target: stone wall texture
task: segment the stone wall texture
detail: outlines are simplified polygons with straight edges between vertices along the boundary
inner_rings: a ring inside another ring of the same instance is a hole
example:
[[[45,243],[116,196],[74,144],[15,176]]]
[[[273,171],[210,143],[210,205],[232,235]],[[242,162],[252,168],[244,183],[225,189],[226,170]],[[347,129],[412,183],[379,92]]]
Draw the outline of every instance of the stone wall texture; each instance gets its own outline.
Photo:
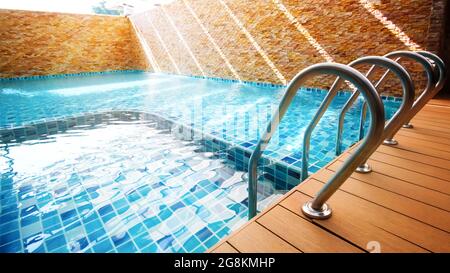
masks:
[[[433,0],[312,0],[308,1],[288,0],[178,0],[129,17],[146,42],[147,54],[153,70],[179,74],[218,77],[285,84],[302,69],[312,64],[327,61],[347,63],[359,57],[370,55],[382,55],[395,50],[435,50],[433,42],[428,43],[428,37],[434,37],[439,30],[434,26],[430,27],[430,18],[433,8]],[[406,63],[407,68],[411,71],[418,91],[422,90],[425,78],[420,66]],[[399,95],[399,81],[392,77],[386,83],[381,91]],[[307,84],[327,88],[333,79],[321,77],[311,81]]]
[[[370,55],[382,55],[395,50],[428,50],[438,53],[442,49],[445,0],[311,0],[307,1],[289,0],[177,0],[169,4],[155,7],[130,17],[101,16],[6,10],[0,10],[0,77],[7,77],[137,69],[178,74],[226,78],[282,84],[286,84],[302,69],[312,64],[328,61],[347,63],[359,57]],[[419,65],[403,62],[412,74],[418,93],[425,85],[424,73]],[[398,96],[401,92],[398,80],[391,76],[380,91]],[[334,77],[316,77],[305,84],[325,88],[329,87]],[[379,70],[373,80],[384,71]],[[368,68],[362,67],[361,72]]]
[[[147,62],[128,18],[124,17],[85,15],[7,10],[0,10],[0,78],[25,76],[57,74],[119,70],[147,69]]]

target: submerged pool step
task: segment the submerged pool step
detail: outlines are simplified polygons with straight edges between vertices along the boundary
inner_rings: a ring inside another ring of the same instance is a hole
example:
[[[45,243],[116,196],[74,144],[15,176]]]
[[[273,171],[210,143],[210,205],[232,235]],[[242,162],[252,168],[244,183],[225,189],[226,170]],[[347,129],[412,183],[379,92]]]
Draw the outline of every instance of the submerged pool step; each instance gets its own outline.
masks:
[[[281,198],[284,194],[285,193],[278,193],[271,195],[260,201],[258,201],[257,208],[258,211],[260,212],[264,210],[266,208],[272,204],[273,204]]]
[[[194,142],[198,142],[202,148],[201,152],[210,152],[225,161],[239,171],[245,172],[247,176],[249,158],[252,150],[235,143],[231,143],[216,136],[201,132],[186,125],[181,124],[156,114],[133,111],[113,110],[115,111],[108,111],[89,113],[82,115],[64,117],[59,119],[52,119],[42,122],[32,123],[17,127],[2,129],[0,131],[0,143],[18,143],[29,140],[44,138],[59,133],[63,133],[69,130],[98,126],[103,123],[114,124],[128,123],[132,122],[143,123],[161,130],[166,130],[180,140]],[[263,155],[260,164],[263,169],[260,180],[267,180],[270,185],[276,190],[285,192],[295,186],[300,182],[300,174],[299,170],[293,168],[282,161],[275,161],[268,156]],[[259,186],[262,190],[268,188],[262,184]]]

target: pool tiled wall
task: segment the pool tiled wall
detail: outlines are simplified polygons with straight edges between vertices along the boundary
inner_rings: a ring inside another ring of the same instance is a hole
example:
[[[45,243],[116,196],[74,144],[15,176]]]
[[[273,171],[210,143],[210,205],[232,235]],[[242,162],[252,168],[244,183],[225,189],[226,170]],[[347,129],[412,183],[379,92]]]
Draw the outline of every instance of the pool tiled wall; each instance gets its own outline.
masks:
[[[302,69],[312,64],[327,61],[347,63],[361,56],[374,55],[382,55],[395,50],[409,50],[428,49],[434,51],[428,40],[435,36],[436,27],[430,28],[430,20],[433,9],[433,0],[315,0],[309,1],[287,0],[177,0],[173,2],[129,17],[146,43],[150,57],[151,64],[155,70],[170,73],[211,77],[217,77],[284,84]],[[419,66],[408,65],[413,72],[417,91],[423,90],[425,78]],[[400,94],[399,82],[393,77],[386,82],[383,91],[396,95]],[[318,78],[309,84],[324,88],[330,85],[331,79]]]
[[[0,78],[6,78],[41,75],[48,75],[121,70],[146,70],[148,66],[140,45],[132,29],[130,22],[126,17],[110,16],[101,16],[74,14],[9,10],[0,10]]]

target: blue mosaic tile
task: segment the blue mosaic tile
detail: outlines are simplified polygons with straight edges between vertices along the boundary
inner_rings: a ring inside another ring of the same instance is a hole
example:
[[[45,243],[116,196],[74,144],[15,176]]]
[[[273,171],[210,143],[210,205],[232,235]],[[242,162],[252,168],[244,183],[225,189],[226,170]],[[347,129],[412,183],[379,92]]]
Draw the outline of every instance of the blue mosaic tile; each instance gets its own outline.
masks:
[[[48,252],[52,253],[69,253],[69,251],[67,247],[68,246],[62,246],[62,247],[55,249],[51,251]]]
[[[25,226],[30,225],[34,223],[39,222],[40,218],[38,216],[32,215],[30,215],[24,218],[21,218],[20,224],[22,225],[20,226]]]
[[[134,241],[138,248],[143,249],[145,248],[152,243],[153,243],[153,240],[151,240],[150,235],[146,232],[144,232],[134,238]]]
[[[143,221],[145,226],[148,228],[151,228],[158,225],[159,223],[160,225],[160,221],[158,217],[150,217],[152,218],[148,218]]]
[[[0,235],[0,245],[4,245],[12,241],[14,241],[20,239],[20,234],[19,230],[15,230],[11,231],[5,231],[9,233],[4,233]]]
[[[123,233],[125,234],[121,234],[118,236],[119,235],[112,236],[112,240],[114,244],[116,247],[121,244],[131,239],[130,238],[130,237],[128,233]]]
[[[84,249],[88,246],[88,241],[86,237],[83,237],[71,243],[70,248],[69,247],[70,252],[77,252]]]
[[[0,230],[4,231],[8,231],[15,230],[19,228],[19,222],[17,221],[11,221],[6,223],[0,224]]]
[[[75,209],[72,209],[72,210],[62,213],[61,214],[61,218],[63,222],[72,220],[77,217],[77,213]]]
[[[90,233],[99,229],[103,227],[103,225],[101,221],[99,220],[93,220],[84,225],[85,228],[88,233]]]
[[[141,252],[144,253],[152,253],[159,252],[159,250],[156,244],[151,244],[151,245],[144,247]]]
[[[106,205],[98,209],[98,212],[100,216],[103,216],[111,212],[113,212],[113,207],[110,205]]]
[[[116,216],[116,213],[114,212],[112,212],[105,215],[102,215],[101,218],[104,223],[106,223]]]
[[[56,226],[60,226],[60,221],[59,216],[55,215],[57,216],[49,217],[51,218],[46,218],[43,220],[42,221],[44,228],[48,228]]]
[[[114,249],[114,248],[109,239],[105,239],[101,241],[96,243],[93,247],[94,252],[101,253],[106,253]]]
[[[11,253],[22,252],[22,244],[20,240],[16,240],[18,241],[13,241],[6,243],[8,244],[0,245],[0,252],[3,253]]]
[[[169,248],[169,247],[173,242],[176,239],[171,235],[167,235],[157,241],[157,243],[161,249],[165,250]]]
[[[45,244],[48,251],[51,252],[67,244],[65,237],[62,233],[61,235],[52,237],[45,240]]]
[[[107,234],[106,231],[102,228],[101,228],[88,234],[89,241],[94,242],[98,240],[104,239],[103,238],[108,235]]]
[[[136,247],[132,241],[128,241],[130,242],[125,243],[119,247],[117,247],[118,252],[123,253],[134,253],[138,251],[137,247]]]

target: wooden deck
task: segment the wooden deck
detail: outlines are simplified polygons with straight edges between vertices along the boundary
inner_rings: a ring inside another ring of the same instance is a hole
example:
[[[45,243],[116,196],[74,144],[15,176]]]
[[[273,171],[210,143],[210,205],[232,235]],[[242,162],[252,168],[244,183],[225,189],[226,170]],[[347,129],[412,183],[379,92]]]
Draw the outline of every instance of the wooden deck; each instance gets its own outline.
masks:
[[[395,137],[400,143],[395,147],[381,145],[369,160],[374,172],[367,174],[354,173],[332,197],[327,203],[333,208],[333,216],[326,220],[310,220],[303,215],[300,208],[302,204],[312,198],[351,151],[345,153],[289,192],[278,202],[265,210],[252,220],[210,249],[212,252],[368,252],[378,249],[382,252],[450,252],[450,100],[431,100],[413,120],[414,129],[401,129]]]

